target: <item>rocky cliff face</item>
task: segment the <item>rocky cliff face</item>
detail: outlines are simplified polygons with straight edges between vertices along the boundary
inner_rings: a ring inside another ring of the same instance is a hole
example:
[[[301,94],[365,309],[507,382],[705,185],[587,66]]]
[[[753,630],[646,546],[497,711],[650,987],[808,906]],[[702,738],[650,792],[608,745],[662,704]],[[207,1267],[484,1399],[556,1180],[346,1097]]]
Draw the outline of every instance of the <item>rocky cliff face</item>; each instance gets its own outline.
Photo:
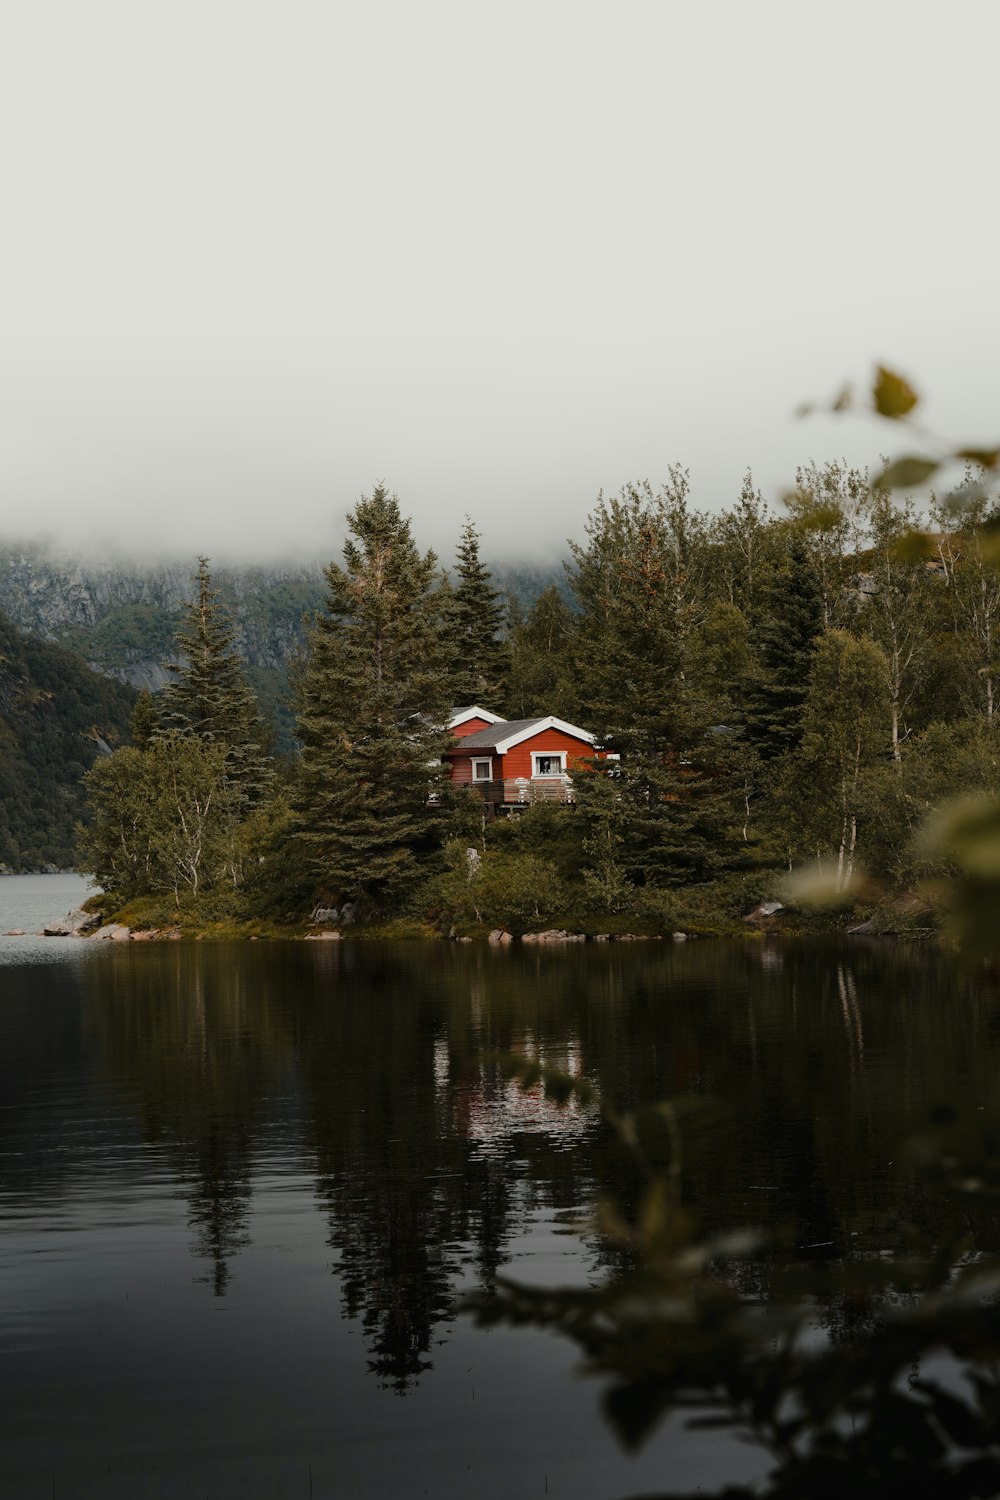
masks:
[[[179,564],[127,567],[53,557],[46,553],[0,549],[0,606],[19,629],[42,640],[63,644],[79,652],[94,669],[137,687],[158,688],[167,678],[163,664],[173,657],[173,636],[183,602],[191,596],[191,568]],[[237,647],[250,667],[283,674],[293,649],[302,641],[302,612],[317,608],[323,595],[320,567],[215,569],[212,576],[234,620]]]

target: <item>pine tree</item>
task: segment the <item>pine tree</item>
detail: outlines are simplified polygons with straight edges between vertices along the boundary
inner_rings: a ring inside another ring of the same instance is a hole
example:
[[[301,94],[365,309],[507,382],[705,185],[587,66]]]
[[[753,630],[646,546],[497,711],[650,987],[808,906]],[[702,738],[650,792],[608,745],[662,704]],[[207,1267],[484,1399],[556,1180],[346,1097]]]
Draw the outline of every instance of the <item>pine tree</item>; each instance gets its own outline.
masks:
[[[505,701],[509,666],[509,649],[503,634],[506,623],[502,595],[492,584],[492,576],[479,557],[479,533],[467,517],[458,543],[455,576],[445,614],[445,637],[449,659],[453,701],[456,706],[480,705],[495,711]]]
[[[793,751],[801,740],[803,707],[806,699],[815,644],[822,628],[822,592],[803,542],[796,536],[790,544],[785,565],[774,573],[762,599],[762,616],[757,639],[759,676],[750,693],[748,737],[764,761],[774,760]]]
[[[724,742],[712,733],[715,706],[693,667],[696,623],[705,606],[699,579],[700,523],[688,513],[686,474],[673,470],[669,484],[655,494],[649,485],[627,487],[619,496],[601,500],[587,527],[588,546],[574,548],[572,583],[580,608],[575,657],[581,700],[580,722],[592,726],[621,755],[612,797],[591,777],[578,777],[577,796],[588,849],[614,849],[613,868],[639,886],[658,886],[707,877],[721,865],[736,819],[737,789]]]
[[[294,837],[312,891],[319,896],[349,898],[370,910],[384,910],[404,892],[416,874],[418,850],[430,840],[435,815],[429,801],[447,743],[448,677],[441,658],[436,556],[418,552],[396,498],[379,485],[370,498],[363,496],[349,516],[343,567],[332,561],[325,571],[327,590],[324,611],[313,621],[297,689],[298,728],[302,752],[294,803],[296,817]]]
[[[207,558],[201,557],[195,578],[196,598],[184,607],[184,618],[174,638],[181,661],[168,667],[174,678],[160,697],[160,731],[194,736],[210,744],[226,746],[227,778],[246,809],[260,804],[272,790],[274,775],[272,764],[264,748],[267,733],[255,698],[234,645],[234,629],[213,585]]]
[[[577,619],[553,583],[541,593],[530,610],[524,615],[514,599],[510,600],[510,645],[511,667],[507,705],[513,719],[551,714],[572,720],[580,708],[573,666],[573,642]]]
[[[134,747],[143,751],[147,749],[157,730],[159,721],[157,708],[152,694],[148,688],[143,688],[135,703],[130,722],[130,737]]]

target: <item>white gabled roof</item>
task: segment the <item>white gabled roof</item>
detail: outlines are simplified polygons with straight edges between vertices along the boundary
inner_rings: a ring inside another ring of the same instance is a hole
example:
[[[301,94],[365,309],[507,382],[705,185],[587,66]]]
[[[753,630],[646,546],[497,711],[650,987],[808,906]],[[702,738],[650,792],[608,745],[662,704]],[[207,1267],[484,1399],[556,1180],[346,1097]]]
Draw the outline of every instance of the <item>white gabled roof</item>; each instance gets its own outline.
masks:
[[[505,754],[513,747],[549,729],[557,729],[570,736],[592,745],[596,743],[596,736],[588,731],[568,723],[554,716],[547,716],[533,721],[505,739],[497,739],[495,747],[498,754]]]
[[[481,718],[491,725],[504,722],[501,716],[495,714],[478,706],[454,708],[448,722],[448,727],[453,728],[473,718]]]

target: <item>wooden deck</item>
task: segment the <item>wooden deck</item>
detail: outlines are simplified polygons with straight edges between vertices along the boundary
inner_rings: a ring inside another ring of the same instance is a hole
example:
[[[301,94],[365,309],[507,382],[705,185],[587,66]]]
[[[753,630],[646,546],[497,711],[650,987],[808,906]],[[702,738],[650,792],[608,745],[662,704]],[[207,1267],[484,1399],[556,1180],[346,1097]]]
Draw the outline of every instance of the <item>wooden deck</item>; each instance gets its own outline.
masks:
[[[575,803],[571,778],[567,776],[535,778],[511,778],[503,780],[477,781],[470,784],[489,803],[497,807],[512,808],[542,801],[569,804]]]

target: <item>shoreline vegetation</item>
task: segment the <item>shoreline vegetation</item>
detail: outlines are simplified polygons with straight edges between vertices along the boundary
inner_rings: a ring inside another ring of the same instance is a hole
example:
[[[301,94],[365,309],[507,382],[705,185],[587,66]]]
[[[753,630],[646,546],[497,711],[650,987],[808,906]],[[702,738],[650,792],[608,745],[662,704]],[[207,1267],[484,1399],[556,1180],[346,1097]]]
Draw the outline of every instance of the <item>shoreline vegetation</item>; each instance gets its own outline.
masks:
[[[529,610],[503,597],[481,557],[478,530],[466,516],[450,573],[418,545],[395,496],[379,485],[348,514],[342,560],[324,567],[325,593],[291,677],[297,751],[278,755],[234,642],[234,629],[203,557],[175,638],[166,687],[135,702],[129,743],[99,757],[83,779],[89,817],[78,828],[79,865],[102,887],[102,915],[133,931],[252,936],[333,932],[473,938],[503,931],[518,939],[554,931],[586,936],[695,936],[812,930],[918,935],[954,929],[957,876],[986,879],[1000,779],[1000,511],[987,489],[1000,452],[960,449],[943,459],[909,455],[875,475],[836,461],[801,466],[780,514],[772,514],[749,473],[733,506],[711,514],[694,506],[687,471],[674,464],[658,488],[645,481],[599,497],[565,563],[565,589],[547,588]],[[592,734],[595,756],[569,760],[566,804],[532,797],[504,816],[481,787],[451,780],[446,759],[456,705],[475,705],[510,722],[548,714]],[[869,408],[905,424],[918,400],[906,380],[878,369]],[[906,492],[952,464],[959,479],[919,512]]]
[[[34,936],[64,937],[103,941],[329,941],[366,942],[379,941],[479,943],[502,947],[511,944],[554,946],[590,943],[665,941],[675,943],[720,938],[751,940],[839,935],[926,940],[938,935],[938,926],[930,909],[919,897],[894,903],[894,910],[877,908],[861,921],[856,910],[847,924],[838,913],[797,911],[783,907],[776,912],[756,910],[739,919],[702,914],[702,919],[679,928],[665,929],[621,916],[612,919],[593,917],[587,923],[550,921],[513,932],[505,927],[471,923],[448,927],[415,917],[397,917],[338,926],[324,923],[273,924],[262,920],[205,920],[196,913],[185,913],[153,901],[138,901],[123,909],[109,911],[102,896],[95,896],[64,918],[55,919]],[[4,936],[28,935],[19,931]]]
[[[642,938],[809,931],[912,935],[948,930],[955,879],[976,839],[976,810],[1000,794],[1000,513],[985,485],[994,455],[959,451],[965,472],[921,514],[899,486],[915,482],[902,459],[875,476],[836,461],[802,467],[779,515],[771,513],[748,473],[736,505],[715,514],[694,508],[687,472],[674,465],[659,488],[643,482],[599,498],[566,562],[566,589],[548,588],[528,611],[503,597],[479,555],[479,532],[467,519],[450,574],[417,545],[397,499],[380,485],[349,512],[342,560],[326,566],[324,606],[306,622],[306,645],[292,676],[297,752],[277,757],[205,558],[178,628],[167,687],[136,702],[129,743],[99,758],[84,778],[90,816],[78,829],[80,864],[103,890],[103,915],[138,933],[178,931],[197,937],[342,934],[479,939],[499,930],[533,942],[541,933]],[[593,734],[595,757],[570,762],[566,805],[532,800],[502,815],[479,788],[451,782],[444,758],[456,705],[476,705],[510,722],[548,715]],[[871,399],[879,414],[901,421],[917,401],[905,381],[879,370]]]

